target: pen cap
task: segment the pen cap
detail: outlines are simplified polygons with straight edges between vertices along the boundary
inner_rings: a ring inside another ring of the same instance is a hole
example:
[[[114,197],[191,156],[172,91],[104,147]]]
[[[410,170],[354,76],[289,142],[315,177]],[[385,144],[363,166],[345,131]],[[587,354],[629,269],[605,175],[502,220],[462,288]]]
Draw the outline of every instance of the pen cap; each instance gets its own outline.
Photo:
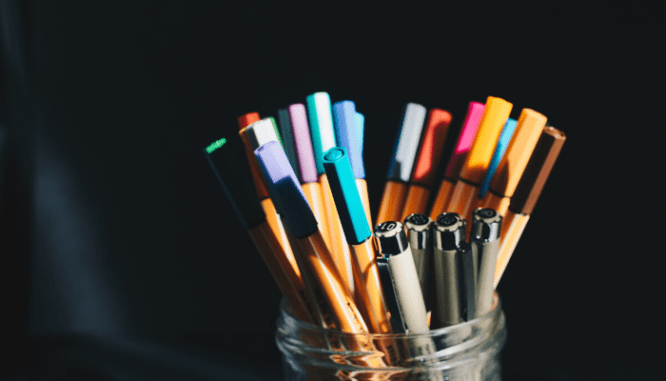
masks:
[[[431,246],[431,230],[432,220],[429,216],[422,214],[414,213],[406,217],[404,221],[404,226],[407,228],[408,232],[409,243],[412,250],[426,249]]]
[[[362,152],[357,120],[357,114],[354,102],[347,100],[338,102],[333,105],[333,112],[335,128],[335,134],[337,141],[337,145],[345,149],[349,158],[353,172],[354,178],[365,179],[365,174],[362,161]]]
[[[438,165],[439,165],[445,141],[451,120],[451,114],[444,110],[435,108],[430,110],[428,120],[418,154],[418,158],[415,163],[411,180],[414,184],[418,184],[427,187],[433,186]]]
[[[470,241],[492,242],[499,239],[500,235],[502,217],[496,210],[489,208],[479,208],[472,213],[472,225],[470,235]]]
[[[317,92],[306,97],[306,101],[313,148],[317,173],[321,175],[324,171],[322,159],[325,152],[336,145],[331,108],[331,103],[329,94],[325,92]]]
[[[271,141],[279,141],[279,136],[277,133],[277,125],[272,117],[268,117],[260,120],[260,121],[253,123],[246,127],[241,133],[245,133],[254,151],[261,146]]]
[[[282,139],[283,147],[291,165],[299,180],[302,182],[302,177],[300,173],[300,169],[293,135],[293,129],[291,124],[291,120],[288,109],[284,108],[282,109],[278,109],[277,112],[280,135]]]
[[[445,176],[456,181],[464,164],[466,156],[473,142],[485,108],[484,103],[474,102],[470,102],[464,124],[461,129],[452,155],[445,172]]]
[[[362,158],[364,143],[364,127],[365,119],[364,115],[358,112],[357,111],[356,116],[357,134],[359,143],[359,147],[361,152],[361,156]],[[361,163],[361,167],[364,172],[364,167],[362,161]],[[362,177],[365,178],[365,176]]]
[[[328,179],[330,187],[343,229],[346,240],[353,245],[359,244],[371,237],[372,233],[366,217],[364,209],[352,171],[351,165],[345,149],[341,147],[334,147],[326,152],[323,159],[323,163]]]
[[[297,238],[307,237],[318,229],[316,218],[310,208],[297,178],[280,144],[275,141],[270,141],[254,151],[263,171],[274,196],[274,203],[277,211],[284,219],[291,233]]]
[[[386,256],[401,254],[409,248],[409,244],[402,223],[395,221],[386,221],[376,226],[374,230],[378,252]]]
[[[465,240],[466,222],[459,214],[446,212],[439,215],[436,219],[433,226],[434,234],[434,244],[437,249],[442,250],[456,250]]]
[[[387,180],[399,180],[405,182],[409,182],[418,147],[426,115],[426,108],[420,104],[412,103],[407,103],[404,114],[400,131],[394,149],[387,176]]]
[[[227,140],[223,138],[211,144],[203,150],[203,152],[222,186],[242,224],[248,230],[260,224],[267,219],[261,206],[256,197],[254,188],[248,179],[244,174],[242,166],[237,163],[232,152]]]
[[[289,113],[294,141],[294,146],[300,170],[300,178],[303,183],[317,182],[318,179],[311,138],[305,106],[302,104],[293,104],[289,106]]]
[[[542,191],[544,185],[562,148],[566,138],[563,132],[553,127],[546,127],[544,128],[513,195],[509,208],[513,213],[530,215]]]
[[[242,129],[253,123],[254,123],[260,120],[259,114],[256,112],[252,112],[243,115],[237,118],[239,129]]]

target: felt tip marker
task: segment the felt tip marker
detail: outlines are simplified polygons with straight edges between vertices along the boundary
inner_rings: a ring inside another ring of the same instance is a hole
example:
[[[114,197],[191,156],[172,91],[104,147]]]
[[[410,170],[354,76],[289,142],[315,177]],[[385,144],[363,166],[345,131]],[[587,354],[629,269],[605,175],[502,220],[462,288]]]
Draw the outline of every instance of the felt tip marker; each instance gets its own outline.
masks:
[[[502,228],[500,249],[494,279],[494,285],[497,286],[515,249],[517,244],[539,198],[546,182],[566,140],[565,133],[551,126],[544,128],[512,197]]]
[[[435,178],[439,164],[441,160],[441,156],[451,120],[451,114],[445,110],[437,109],[432,109],[429,114],[429,118],[425,130],[411,178],[409,189],[407,193],[405,204],[403,208],[401,221],[409,215],[415,213],[421,214],[426,212],[426,208],[430,195],[431,190],[435,185]]]
[[[512,108],[512,104],[500,98],[490,96],[487,99],[483,115],[475,137],[460,173],[458,181],[455,186],[448,205],[445,211],[457,213],[467,220],[471,220],[473,203],[477,196],[486,171],[492,157],[493,151],[503,127],[507,121]]]
[[[441,213],[445,212],[454,188],[467,155],[475,136],[485,108],[484,104],[477,102],[470,102],[465,120],[459,134],[456,145],[446,168],[443,179],[440,184],[439,190],[434,200],[430,215],[431,219],[435,220]]]
[[[420,104],[412,103],[408,103],[405,108],[400,130],[396,140],[387,176],[387,181],[383,193],[377,220],[378,223],[389,221],[396,221],[400,219],[407,194],[408,186],[421,136],[426,115],[426,108]]]

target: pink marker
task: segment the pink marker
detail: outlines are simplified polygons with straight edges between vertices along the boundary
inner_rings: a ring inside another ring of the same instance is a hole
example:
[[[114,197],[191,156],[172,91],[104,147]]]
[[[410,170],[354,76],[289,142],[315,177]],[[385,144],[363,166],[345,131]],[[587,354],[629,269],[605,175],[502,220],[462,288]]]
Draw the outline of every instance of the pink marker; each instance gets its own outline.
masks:
[[[465,161],[466,156],[471,147],[485,108],[484,104],[477,102],[470,102],[465,120],[460,132],[456,145],[448,164],[431,212],[430,216],[434,221],[440,213],[446,212],[445,208],[447,204]]]

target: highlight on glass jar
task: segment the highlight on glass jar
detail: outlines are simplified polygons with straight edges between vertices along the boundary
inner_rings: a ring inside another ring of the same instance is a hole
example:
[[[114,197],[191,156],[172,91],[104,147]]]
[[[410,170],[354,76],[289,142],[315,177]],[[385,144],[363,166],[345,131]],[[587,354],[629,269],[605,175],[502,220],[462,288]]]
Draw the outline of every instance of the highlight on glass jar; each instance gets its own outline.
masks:
[[[504,316],[498,296],[495,292],[490,312],[473,320],[420,334],[352,334],[336,330],[326,329],[298,320],[289,313],[286,303],[282,301],[277,322],[276,342],[283,357],[284,379],[288,381],[321,380],[447,380],[500,381],[501,375],[500,352],[505,343],[507,335]],[[346,343],[370,342],[378,349],[371,351],[347,350]],[[426,354],[418,352],[425,342],[433,343],[436,350]],[[383,367],[371,367],[369,359],[382,359],[387,365]],[[386,347],[394,351],[394,356],[386,355]],[[389,357],[396,359],[392,364]]]

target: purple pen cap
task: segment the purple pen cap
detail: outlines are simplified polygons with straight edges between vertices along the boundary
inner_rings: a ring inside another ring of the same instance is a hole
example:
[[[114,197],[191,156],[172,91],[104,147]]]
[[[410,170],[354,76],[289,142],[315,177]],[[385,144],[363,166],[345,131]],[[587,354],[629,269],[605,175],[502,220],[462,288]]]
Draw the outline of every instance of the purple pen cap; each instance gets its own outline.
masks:
[[[314,157],[314,153],[312,143],[307,117],[306,109],[304,105],[299,103],[290,105],[288,109],[291,121],[293,137],[295,145],[296,156],[298,160],[302,183],[318,182],[317,170]]]
[[[288,229],[297,239],[309,236],[318,230],[317,220],[309,206],[299,182],[280,143],[276,141],[271,141],[258,148],[254,151],[267,181],[267,186],[271,189],[274,196],[273,201],[277,211],[284,219]]]

